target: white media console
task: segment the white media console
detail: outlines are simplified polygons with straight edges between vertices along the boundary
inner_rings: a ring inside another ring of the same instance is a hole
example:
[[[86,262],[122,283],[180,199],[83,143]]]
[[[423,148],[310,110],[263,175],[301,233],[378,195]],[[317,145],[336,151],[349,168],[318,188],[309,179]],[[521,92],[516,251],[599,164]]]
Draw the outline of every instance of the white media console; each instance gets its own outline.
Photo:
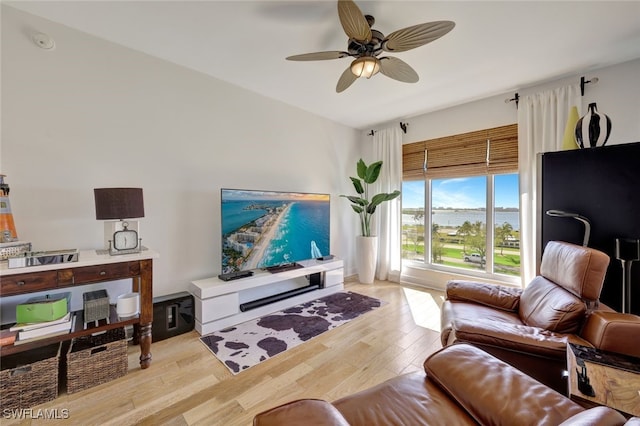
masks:
[[[195,299],[196,330],[202,335],[217,331],[271,313],[341,291],[344,287],[343,260],[336,258],[330,260],[322,261],[314,259],[298,262],[301,267],[274,273],[258,270],[252,276],[229,281],[223,281],[216,277],[193,281],[188,289]]]

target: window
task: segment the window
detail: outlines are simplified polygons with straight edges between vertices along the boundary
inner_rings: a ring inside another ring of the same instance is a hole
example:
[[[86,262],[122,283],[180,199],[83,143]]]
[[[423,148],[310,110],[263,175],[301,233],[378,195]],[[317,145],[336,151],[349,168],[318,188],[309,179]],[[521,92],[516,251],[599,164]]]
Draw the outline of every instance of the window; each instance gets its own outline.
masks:
[[[431,180],[431,199],[432,209],[431,222],[432,234],[431,239],[432,263],[469,269],[485,269],[487,249],[486,232],[486,178],[481,176],[440,179]]]
[[[428,265],[432,267],[496,275],[520,276],[519,223],[519,193],[517,169],[517,125],[511,125],[471,133],[409,144],[403,146],[402,243],[402,260]]]
[[[494,263],[493,268],[496,273],[509,275],[520,276],[520,235],[519,202],[519,185],[518,174],[494,175],[494,246],[493,259]]]
[[[424,261],[425,257],[425,247],[424,243],[425,231],[425,180],[419,181],[403,181],[402,190],[402,258],[407,260]]]

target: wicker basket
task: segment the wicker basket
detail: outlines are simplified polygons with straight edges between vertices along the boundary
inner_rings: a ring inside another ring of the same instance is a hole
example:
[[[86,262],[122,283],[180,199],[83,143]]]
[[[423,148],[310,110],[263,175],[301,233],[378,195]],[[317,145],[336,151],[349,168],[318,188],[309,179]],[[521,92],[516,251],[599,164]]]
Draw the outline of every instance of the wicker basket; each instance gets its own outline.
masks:
[[[0,410],[27,409],[39,404],[55,399],[58,395],[58,376],[61,344],[57,343],[28,351],[2,357],[2,370],[0,374]]]
[[[84,323],[86,323],[108,318],[110,313],[109,298],[108,294],[106,290],[97,290],[94,291],[83,293]]]
[[[127,342],[125,338],[125,328],[117,328],[95,336],[85,336],[73,339],[66,356],[67,364],[67,393],[71,394],[112,380],[126,375],[128,370]]]

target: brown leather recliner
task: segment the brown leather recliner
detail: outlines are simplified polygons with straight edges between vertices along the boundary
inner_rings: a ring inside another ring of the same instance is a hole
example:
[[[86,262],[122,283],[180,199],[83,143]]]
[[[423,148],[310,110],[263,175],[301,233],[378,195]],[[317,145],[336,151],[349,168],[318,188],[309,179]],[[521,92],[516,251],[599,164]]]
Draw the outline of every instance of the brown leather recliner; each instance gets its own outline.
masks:
[[[478,425],[549,425],[558,426],[589,425],[610,426],[619,425],[640,426],[640,419],[635,418],[628,421],[618,412],[608,407],[599,407],[586,410],[576,403],[478,348],[465,344],[456,344],[443,349],[430,356],[424,363],[425,373],[417,372],[396,377],[373,387],[330,403],[324,400],[312,399],[296,400],[258,414],[254,419],[254,426],[296,425],[335,426],[361,426]]]
[[[605,253],[594,249],[563,242],[550,241],[545,248],[539,274],[524,290],[471,281],[451,281],[447,284],[446,297],[441,313],[441,343],[445,346],[458,342],[467,342],[479,347],[562,393],[566,392],[567,384],[565,379],[567,342],[640,357],[640,348],[633,339],[627,338],[634,333],[640,337],[640,317],[618,313],[603,305],[597,307],[609,259]],[[591,312],[592,306],[600,310]]]

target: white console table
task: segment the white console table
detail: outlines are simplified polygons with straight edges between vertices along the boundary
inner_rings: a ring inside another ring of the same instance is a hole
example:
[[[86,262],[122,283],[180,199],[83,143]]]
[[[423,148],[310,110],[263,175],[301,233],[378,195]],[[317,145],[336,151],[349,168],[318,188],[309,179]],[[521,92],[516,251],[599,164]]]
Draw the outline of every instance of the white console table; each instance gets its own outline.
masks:
[[[303,267],[274,273],[260,270],[254,272],[254,276],[228,281],[223,281],[216,277],[193,281],[188,288],[195,300],[196,329],[202,336],[264,315],[341,291],[344,287],[343,260],[335,258],[327,261],[311,260],[297,262]],[[240,306],[291,291],[296,295],[251,309],[242,310]],[[295,294],[296,290],[302,290],[310,284],[317,284],[319,288],[299,294]]]

